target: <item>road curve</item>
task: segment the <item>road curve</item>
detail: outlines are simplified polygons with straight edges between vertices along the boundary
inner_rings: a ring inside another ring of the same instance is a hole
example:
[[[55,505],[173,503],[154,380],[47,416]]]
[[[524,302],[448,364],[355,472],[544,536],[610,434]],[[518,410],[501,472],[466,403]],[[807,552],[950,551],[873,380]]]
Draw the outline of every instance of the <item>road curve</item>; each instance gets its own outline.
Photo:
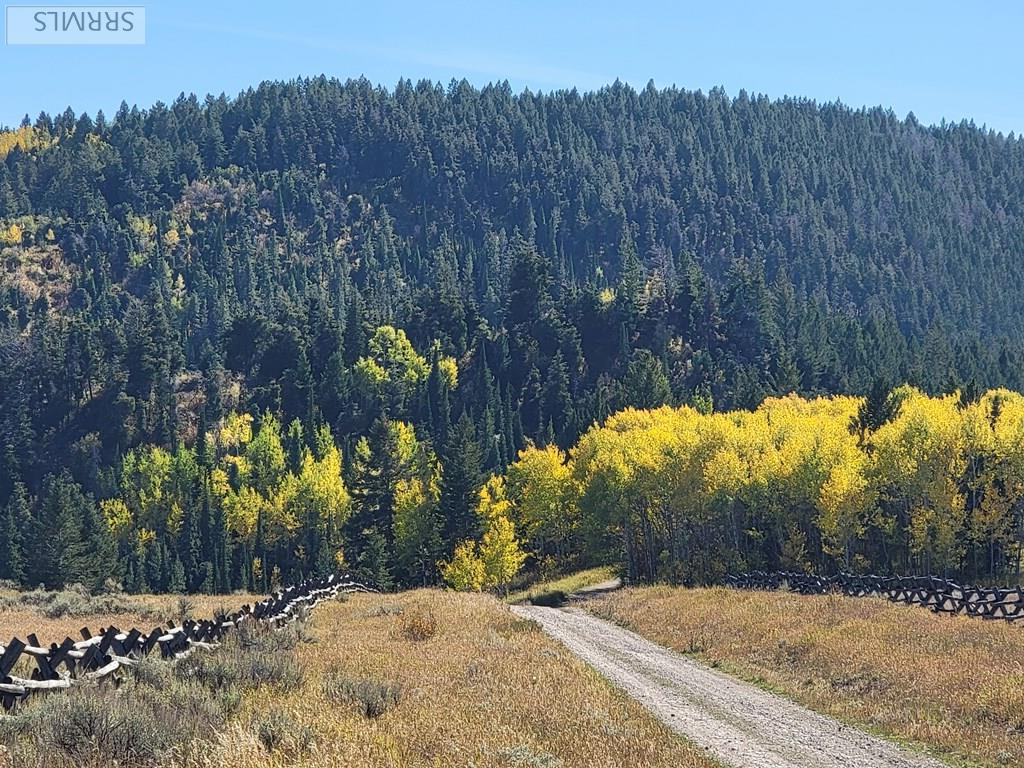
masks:
[[[664,723],[706,749],[718,760],[736,768],[949,768],[943,762],[907,751],[892,743],[870,735],[705,666],[647,640],[634,633],[578,609],[562,609],[527,605],[511,607],[517,615],[537,621],[543,629],[616,685],[643,704]]]

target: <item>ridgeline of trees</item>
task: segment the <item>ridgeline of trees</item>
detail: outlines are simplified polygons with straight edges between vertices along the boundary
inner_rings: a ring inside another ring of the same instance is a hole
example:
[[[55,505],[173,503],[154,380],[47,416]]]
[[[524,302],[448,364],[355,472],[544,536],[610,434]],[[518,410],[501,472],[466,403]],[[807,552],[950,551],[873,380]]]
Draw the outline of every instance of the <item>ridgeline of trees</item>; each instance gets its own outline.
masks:
[[[924,127],[879,109],[853,111],[838,105],[614,85],[595,93],[513,94],[508,87],[400,83],[393,91],[321,78],[263,85],[231,99],[186,97],[145,110],[123,106],[116,116],[42,115],[0,135],[0,574],[27,584],[120,580],[127,588],[224,590],[324,571],[341,557],[387,583],[431,583],[441,560],[470,584],[501,584],[521,557],[511,522],[537,558],[571,556],[564,530],[534,542],[516,512],[529,488],[489,482],[527,449],[554,453],[574,445],[591,425],[623,409],[687,404],[701,411],[754,407],[768,396],[869,392],[875,380],[908,381],[928,393],[962,390],[968,403],[987,387],[1021,388],[1024,323],[1024,144],[967,124]],[[635,573],[676,572],[680,550],[661,550],[658,525],[626,525]],[[798,555],[800,538],[766,525],[758,548],[736,527],[729,551],[749,566]],[[913,546],[870,531],[871,551],[850,552],[877,566],[909,567]],[[992,545],[988,557],[941,555],[942,565],[993,573],[1007,564],[1009,548]],[[830,564],[806,508],[798,522],[812,566]],[[682,578],[709,579],[721,570],[708,562]]]

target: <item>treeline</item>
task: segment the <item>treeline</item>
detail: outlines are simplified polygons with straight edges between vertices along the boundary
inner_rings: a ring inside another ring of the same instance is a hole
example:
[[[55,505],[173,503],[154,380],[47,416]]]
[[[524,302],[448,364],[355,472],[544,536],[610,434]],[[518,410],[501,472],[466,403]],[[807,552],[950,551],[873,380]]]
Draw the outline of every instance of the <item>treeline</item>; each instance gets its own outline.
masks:
[[[622,411],[586,432],[567,456],[555,447],[526,450],[508,470],[515,523],[523,529],[533,556],[621,562],[630,578],[704,584],[720,582],[726,574],[751,570],[823,572],[926,573],[959,576],[982,582],[1019,580],[1024,536],[1024,396],[1007,390],[992,390],[970,403],[959,393],[933,398],[905,385],[890,392],[877,386],[868,397],[770,398],[755,410],[707,414],[690,407]]]
[[[151,444],[131,450],[120,465],[120,495],[97,502],[66,474],[48,479],[35,499],[19,484],[0,516],[0,577],[27,584],[79,581],[95,588],[114,582],[131,591],[262,591],[295,578],[353,568],[385,587],[447,583],[462,589],[505,588],[524,564],[541,573],[598,563],[619,563],[631,579],[717,584],[730,572],[779,569],[823,573],[933,573],[985,582],[1019,580],[1024,536],[1024,395],[995,389],[970,402],[958,393],[933,398],[908,385],[889,391],[877,385],[867,397],[769,398],[755,410],[712,413],[689,406],[623,410],[589,429],[567,453],[554,445],[526,446],[503,473],[485,478],[472,424],[465,417],[454,426],[448,467],[408,422],[379,419],[344,463],[328,426],[308,435],[297,419],[284,429],[273,415],[231,414],[191,446],[169,451]]]
[[[328,426],[309,436],[297,419],[285,429],[270,412],[263,413],[256,428],[252,415],[233,413],[190,446],[179,444],[173,452],[152,444],[129,450],[120,465],[119,496],[98,500],[86,494],[67,473],[48,477],[37,497],[31,497],[20,483],[0,515],[0,578],[23,585],[81,583],[91,589],[122,588],[132,592],[226,592],[239,589],[262,592],[314,575],[328,575],[342,569],[353,570],[383,588],[436,583],[442,559],[461,541],[486,530],[486,521],[475,517],[480,480],[480,465],[462,462],[443,475],[436,455],[408,423],[381,419],[356,444],[346,468]],[[465,420],[455,427],[456,441],[472,441],[472,427]]]
[[[264,510],[246,518],[271,526],[283,483],[301,482],[304,450],[323,463],[328,431],[338,451],[350,503],[345,558],[378,563],[394,579],[430,578],[427,564],[450,557],[458,540],[485,536],[489,523],[476,512],[482,477],[502,473],[528,445],[569,449],[590,426],[624,409],[686,404],[704,410],[754,407],[767,396],[866,392],[878,377],[910,382],[931,394],[959,387],[970,400],[987,387],[1024,388],[1022,357],[1024,144],[962,123],[929,128],[885,112],[806,102],[614,85],[594,93],[513,94],[505,83],[487,87],[401,82],[392,90],[319,78],[261,85],[232,99],[185,97],[144,110],[123,106],[116,115],[44,114],[0,135],[0,506],[21,530],[54,530],[121,564],[117,576],[136,586],[217,589],[311,571],[330,558],[336,532],[243,534],[229,526],[233,494]],[[441,542],[402,555],[393,523],[395,482],[356,490],[360,443],[367,439],[373,456],[396,456],[395,424],[413,431],[420,456],[385,468],[392,477],[415,477],[435,503]],[[206,443],[239,414],[252,415],[254,438],[272,418],[290,455],[287,471],[256,479],[235,465],[246,451]],[[28,557],[30,584],[88,570],[88,558],[65,545]],[[140,474],[170,461],[179,511],[136,490]],[[133,522],[101,542],[102,522],[114,499],[124,503]],[[224,472],[230,492],[217,496],[213,472]],[[199,529],[199,553],[186,540]]]

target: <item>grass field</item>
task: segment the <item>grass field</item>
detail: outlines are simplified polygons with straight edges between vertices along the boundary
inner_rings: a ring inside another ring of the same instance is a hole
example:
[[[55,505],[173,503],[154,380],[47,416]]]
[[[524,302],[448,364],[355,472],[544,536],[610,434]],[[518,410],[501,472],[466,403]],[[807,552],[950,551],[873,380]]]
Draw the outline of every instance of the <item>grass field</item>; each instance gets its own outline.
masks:
[[[417,766],[459,766],[479,768],[599,768],[617,766],[681,768],[711,768],[714,764],[544,634],[535,623],[514,617],[503,602],[488,596],[422,590],[396,595],[359,595],[319,605],[306,624],[295,624],[285,632],[292,640],[275,649],[273,634],[253,650],[250,643],[231,644],[211,653],[190,657],[183,668],[168,672],[169,665],[147,666],[142,678],[117,690],[108,686],[96,693],[80,691],[62,703],[63,693],[40,697],[24,715],[0,727],[0,745],[6,740],[25,768],[98,768],[113,749],[131,757],[133,766],[166,765],[206,768],[300,765],[315,768]],[[98,722],[102,723],[90,738],[103,749],[77,748],[64,736],[69,724]],[[110,741],[103,736],[105,706],[119,706]],[[126,723],[133,741],[121,736]],[[7,766],[0,746],[0,766]]]
[[[893,738],[933,748],[968,765],[1024,765],[1024,628],[965,617],[938,616],[918,607],[893,604],[880,599],[745,592],[722,589],[691,589],[652,587],[628,589],[592,598],[586,606],[596,614],[626,626],[656,642],[697,657],[724,670],[784,694],[812,708]]]
[[[87,627],[94,632],[101,627],[114,626],[124,629],[135,627],[147,631],[158,625],[166,626],[169,620],[181,623],[183,608],[192,618],[212,618],[218,610],[235,610],[243,605],[261,600],[262,596],[241,593],[230,595],[190,595],[184,598],[178,595],[105,595],[91,596],[81,590],[71,588],[64,590],[51,592],[41,591],[21,592],[0,589],[0,645],[13,637],[23,638],[34,631],[42,643],[59,642],[69,636],[78,641],[80,628]]]
[[[604,766],[711,766],[708,761],[542,633],[534,623],[514,618],[500,602],[487,596],[419,591],[391,597],[357,596],[345,603],[319,606],[307,629],[316,642],[298,647],[298,661],[305,674],[302,687],[285,694],[259,691],[246,698],[241,714],[210,757],[210,765],[266,766],[279,764],[285,756],[267,751],[252,724],[273,716],[288,722],[290,731],[310,734],[300,764],[311,766],[554,766],[589,768]],[[366,692],[398,691],[397,699],[380,717],[368,717],[359,690]]]

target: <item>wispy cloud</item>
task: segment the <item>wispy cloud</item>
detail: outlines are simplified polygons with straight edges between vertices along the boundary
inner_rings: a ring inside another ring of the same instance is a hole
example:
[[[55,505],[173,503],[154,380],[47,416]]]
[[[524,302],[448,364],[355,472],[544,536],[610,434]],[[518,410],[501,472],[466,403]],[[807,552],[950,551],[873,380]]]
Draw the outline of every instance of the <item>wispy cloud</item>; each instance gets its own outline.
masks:
[[[615,78],[591,71],[548,65],[536,58],[492,50],[448,48],[442,52],[421,48],[396,47],[367,45],[354,40],[339,41],[332,38],[261,29],[162,20],[149,26],[155,30],[159,26],[186,32],[214,34],[227,37],[283,43],[304,48],[333,52],[397,64],[451,70],[452,75],[480,75],[493,80],[510,80],[532,85],[556,88],[577,87],[589,90],[608,83]],[[408,76],[414,77],[416,73],[411,71]]]

